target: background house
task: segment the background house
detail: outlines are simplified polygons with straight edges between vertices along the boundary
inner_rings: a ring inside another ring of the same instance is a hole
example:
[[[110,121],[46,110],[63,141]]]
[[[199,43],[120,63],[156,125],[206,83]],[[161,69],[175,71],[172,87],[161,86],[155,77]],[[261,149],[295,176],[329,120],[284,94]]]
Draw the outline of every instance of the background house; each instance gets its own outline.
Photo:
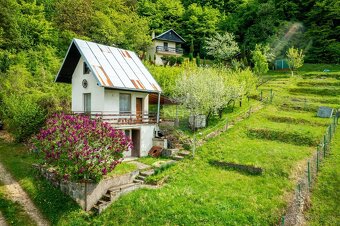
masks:
[[[158,104],[160,99],[161,88],[134,52],[78,39],[73,39],[60,70],[56,78],[56,82],[68,83],[72,84],[72,111],[75,113],[85,113],[102,116],[104,120],[110,123],[118,129],[122,129],[133,140],[134,148],[125,155],[135,157],[146,156],[153,145],[152,143],[159,118],[159,106],[158,113],[153,113],[149,112],[149,94],[155,94],[158,98]]]
[[[148,54],[148,56],[151,56],[151,60],[155,62],[156,65],[163,65],[163,61],[162,61],[161,57],[166,56],[174,56],[178,57],[183,55],[183,50],[180,45],[186,41],[172,29],[169,30],[157,36],[156,37],[154,32],[152,35],[152,45],[149,49]]]

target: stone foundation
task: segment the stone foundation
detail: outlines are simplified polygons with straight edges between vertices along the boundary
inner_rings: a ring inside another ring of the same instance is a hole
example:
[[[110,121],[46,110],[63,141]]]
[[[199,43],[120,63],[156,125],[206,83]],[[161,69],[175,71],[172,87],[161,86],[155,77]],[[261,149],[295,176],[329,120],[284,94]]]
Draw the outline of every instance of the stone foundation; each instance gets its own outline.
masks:
[[[140,172],[137,170],[126,174],[102,179],[100,182],[96,183],[74,182],[62,179],[58,179],[58,175],[53,169],[49,169],[43,166],[37,165],[33,166],[38,169],[41,175],[49,181],[50,181],[52,185],[60,189],[64,193],[68,195],[79,204],[82,209],[88,212],[108,190],[110,188],[116,187],[132,183],[135,178]]]

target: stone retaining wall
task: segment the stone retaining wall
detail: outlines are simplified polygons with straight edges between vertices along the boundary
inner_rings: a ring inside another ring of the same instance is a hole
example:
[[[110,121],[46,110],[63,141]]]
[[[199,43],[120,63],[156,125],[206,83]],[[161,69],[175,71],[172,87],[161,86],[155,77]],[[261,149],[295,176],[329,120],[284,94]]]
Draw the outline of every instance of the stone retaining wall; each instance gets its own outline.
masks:
[[[58,179],[57,173],[52,169],[48,169],[45,167],[38,165],[33,166],[38,169],[41,175],[49,181],[50,181],[52,185],[60,189],[64,193],[68,195],[80,205],[85,211],[89,211],[98,201],[103,195],[107,193],[108,189],[114,187],[118,187],[126,184],[133,183],[134,178],[139,174],[138,170],[126,174],[102,179],[99,183],[94,183],[74,182],[62,179]]]

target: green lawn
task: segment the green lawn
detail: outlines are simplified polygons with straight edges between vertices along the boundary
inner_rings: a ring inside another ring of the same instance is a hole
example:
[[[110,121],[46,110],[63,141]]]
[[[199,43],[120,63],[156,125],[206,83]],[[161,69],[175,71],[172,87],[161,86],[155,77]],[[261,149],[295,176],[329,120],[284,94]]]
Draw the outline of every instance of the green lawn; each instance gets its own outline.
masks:
[[[308,212],[307,216],[308,224],[311,225],[338,225],[340,221],[340,203],[339,199],[340,195],[340,166],[340,131],[338,130],[333,140],[331,147],[331,153],[329,157],[324,160],[321,167],[315,187],[313,188],[311,200],[311,208]]]
[[[267,105],[260,111],[254,114],[219,136],[209,140],[201,147],[197,151],[195,159],[187,159],[161,172],[158,176],[168,176],[167,184],[156,190],[143,189],[132,192],[122,197],[99,216],[91,216],[81,211],[74,202],[40,178],[36,178],[30,167],[33,159],[22,145],[0,143],[0,159],[19,181],[45,215],[53,224],[60,225],[211,225],[269,225],[278,224],[287,204],[288,194],[294,190],[296,173],[299,165],[309,158],[316,148],[316,144],[320,141],[330,120],[315,117],[317,106],[337,106],[340,102],[339,94],[327,96],[312,95],[308,93],[291,93],[289,89],[300,88],[309,88],[314,92],[320,87],[304,86],[300,82],[315,82],[319,79],[312,76],[305,78],[298,76],[292,78],[288,76],[274,75],[271,81],[263,85],[258,89],[268,90],[275,87],[273,104]],[[229,162],[259,167],[263,169],[262,175],[254,175],[233,169],[222,168],[210,163],[215,160]],[[292,100],[308,98],[308,103],[316,109],[296,108],[295,105],[301,105],[300,101]],[[324,82],[337,84],[338,80],[333,77],[323,79]],[[288,106],[287,111],[282,108],[283,104]]]

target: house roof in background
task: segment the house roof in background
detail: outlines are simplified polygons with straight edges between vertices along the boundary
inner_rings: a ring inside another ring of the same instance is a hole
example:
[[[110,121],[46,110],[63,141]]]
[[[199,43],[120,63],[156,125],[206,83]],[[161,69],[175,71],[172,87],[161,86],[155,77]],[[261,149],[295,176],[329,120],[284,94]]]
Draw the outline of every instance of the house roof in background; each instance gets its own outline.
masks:
[[[169,30],[159,35],[154,38],[153,39],[153,40],[157,40],[170,41],[178,43],[185,43],[185,40],[178,34],[172,29]]]
[[[103,87],[115,89],[137,91],[156,93],[161,92],[161,88],[136,54],[131,51],[109,46],[103,45],[88,41],[77,39],[73,39],[70,45],[67,53],[64,59],[64,61],[55,79],[56,82],[71,83],[74,71],[81,56],[84,60],[97,80],[98,84]]]

